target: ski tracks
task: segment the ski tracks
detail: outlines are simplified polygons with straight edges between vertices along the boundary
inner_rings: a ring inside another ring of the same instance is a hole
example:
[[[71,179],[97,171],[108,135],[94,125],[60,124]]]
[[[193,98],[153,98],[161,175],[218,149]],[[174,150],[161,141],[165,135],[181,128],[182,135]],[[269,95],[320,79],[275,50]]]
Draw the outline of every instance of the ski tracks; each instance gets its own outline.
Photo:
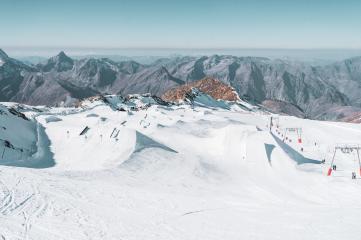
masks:
[[[33,185],[32,186],[33,192],[33,196],[31,204],[28,204],[28,207],[22,211],[22,212],[24,219],[24,225],[23,223],[24,229],[24,239],[29,239],[29,233],[32,228],[33,224],[41,217],[45,214],[48,207],[48,203],[47,202],[42,196],[38,187]]]
[[[14,204],[14,191],[10,189],[0,180],[1,190],[2,198],[0,204],[0,213],[3,215],[7,215],[8,211],[8,209],[12,207]]]
[[[38,183],[29,182],[25,177],[19,177],[14,174],[12,176],[8,176],[0,178],[0,219],[2,218],[8,221],[14,221],[19,223],[19,226],[11,226],[19,230],[19,233],[23,239],[29,239],[29,234],[34,223],[46,213],[49,205],[47,200],[41,195]],[[7,239],[5,235],[0,235],[3,239]]]

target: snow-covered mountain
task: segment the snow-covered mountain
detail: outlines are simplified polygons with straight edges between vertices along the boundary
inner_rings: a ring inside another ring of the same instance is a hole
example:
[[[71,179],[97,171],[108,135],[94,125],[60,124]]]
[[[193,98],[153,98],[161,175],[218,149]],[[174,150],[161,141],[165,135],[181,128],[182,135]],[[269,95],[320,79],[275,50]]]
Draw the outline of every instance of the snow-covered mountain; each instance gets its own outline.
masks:
[[[305,118],[306,116],[302,109],[301,109],[296,105],[286,102],[278,100],[264,100],[261,105],[266,109],[274,113],[277,113],[291,116],[295,116],[301,118]]]
[[[360,140],[361,128],[359,124],[308,120],[294,117],[272,114],[243,100],[231,101],[213,98],[207,87],[213,80],[193,84],[183,103],[173,104],[151,95],[101,95],[84,99],[75,107],[36,107],[15,103],[0,103],[0,239],[35,239],[39,240],[82,239],[246,239],[334,239],[351,238],[361,234],[361,230],[358,225],[361,189],[357,156],[356,151],[347,153],[337,152],[335,164],[338,169],[326,177],[334,152],[334,147],[341,143],[355,146]],[[357,173],[357,180],[350,179],[353,172]],[[216,83],[220,91],[228,88]],[[300,132],[288,130],[302,128]]]
[[[12,101],[36,105],[48,105],[73,104],[76,100],[100,94],[135,94],[149,93],[160,96],[170,89],[207,77],[215,78],[233,87],[241,98],[252,101],[259,104],[266,100],[277,100],[296,106],[301,109],[305,116],[310,118],[336,120],[350,112],[348,111],[350,105],[357,111],[361,111],[359,91],[361,87],[361,63],[360,58],[354,58],[324,66],[312,66],[308,64],[283,60],[271,60],[266,58],[223,56],[216,55],[201,57],[178,57],[167,59],[161,59],[149,65],[140,64],[133,61],[117,62],[104,58],[100,59],[90,58],[78,60],[71,59],[63,52],[44,63],[30,67],[9,57],[1,50],[0,83],[0,101]],[[338,108],[338,113],[332,112],[334,108]]]

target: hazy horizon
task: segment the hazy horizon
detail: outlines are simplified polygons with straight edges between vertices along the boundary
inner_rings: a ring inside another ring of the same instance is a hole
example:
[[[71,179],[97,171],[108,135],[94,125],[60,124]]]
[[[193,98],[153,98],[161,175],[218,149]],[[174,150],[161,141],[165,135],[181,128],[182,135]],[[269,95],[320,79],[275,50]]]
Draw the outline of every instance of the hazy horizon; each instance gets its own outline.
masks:
[[[89,55],[106,56],[120,56],[135,57],[139,56],[164,57],[179,55],[199,56],[204,55],[226,55],[277,58],[286,58],[304,61],[324,60],[331,61],[340,60],[361,55],[361,31],[356,31],[361,28],[360,1],[351,0],[346,3],[331,0],[301,1],[276,0],[272,1],[262,0],[227,0],[223,1],[207,0],[192,1],[188,0],[178,1],[156,0],[152,1],[140,0],[107,0],[103,1],[89,0],[72,1],[68,0],[58,1],[36,0],[32,1],[16,0],[1,0],[0,26],[1,32],[0,47],[12,57],[51,57],[63,51],[70,56],[85,56]]]
[[[49,48],[21,47],[4,47],[0,46],[10,57],[18,58],[31,57],[37,57],[48,58],[57,55],[60,51],[64,51],[68,55],[72,57],[101,56],[143,57],[161,57],[184,56],[199,56],[222,55],[244,56],[261,57],[265,57],[273,59],[286,59],[302,61],[327,61],[336,61],[354,57],[361,56],[361,49],[251,49],[253,48],[245,49],[228,49],[230,48],[219,49],[213,48],[209,49],[179,49],[165,48],[161,49],[157,48],[80,48],[58,47]]]

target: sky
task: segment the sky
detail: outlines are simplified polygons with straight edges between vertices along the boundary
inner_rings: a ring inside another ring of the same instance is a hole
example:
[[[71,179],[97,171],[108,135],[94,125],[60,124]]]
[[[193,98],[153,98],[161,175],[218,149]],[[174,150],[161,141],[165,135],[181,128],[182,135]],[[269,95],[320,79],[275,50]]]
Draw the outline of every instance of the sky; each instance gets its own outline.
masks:
[[[355,0],[253,0],[83,0],[0,0],[0,48],[13,47],[64,47],[97,48],[176,48],[182,49],[203,48],[216,48],[223,49],[228,48],[315,49],[361,49],[361,0]]]

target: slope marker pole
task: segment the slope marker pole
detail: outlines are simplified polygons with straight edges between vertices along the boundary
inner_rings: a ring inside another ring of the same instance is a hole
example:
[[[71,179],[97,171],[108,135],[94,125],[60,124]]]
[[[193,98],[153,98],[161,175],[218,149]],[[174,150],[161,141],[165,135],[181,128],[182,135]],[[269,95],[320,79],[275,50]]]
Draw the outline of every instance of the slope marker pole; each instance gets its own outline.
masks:
[[[333,156],[330,167],[328,171],[327,176],[330,176],[332,172],[332,169],[335,158],[336,153],[337,149],[338,148],[335,148]]]
[[[361,177],[361,164],[359,152],[359,147],[357,150],[358,161],[359,163],[359,171]]]

